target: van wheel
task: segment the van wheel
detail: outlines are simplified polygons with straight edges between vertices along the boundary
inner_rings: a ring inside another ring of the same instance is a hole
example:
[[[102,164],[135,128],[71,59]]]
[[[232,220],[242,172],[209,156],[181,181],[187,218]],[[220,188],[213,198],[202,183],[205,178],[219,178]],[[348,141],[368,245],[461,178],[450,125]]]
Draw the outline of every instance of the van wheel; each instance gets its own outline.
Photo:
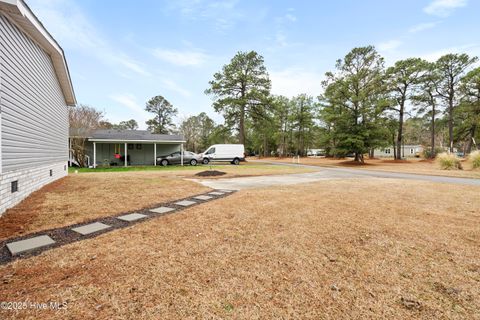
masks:
[[[197,161],[195,159],[191,159],[193,160],[190,160],[190,165],[192,166],[196,166],[197,165]]]
[[[202,160],[202,162],[205,166],[206,165],[209,163],[209,159],[205,158]]]
[[[168,164],[168,160],[164,159],[159,163],[163,166],[167,166]]]
[[[235,158],[232,162],[232,164],[237,165],[239,165],[240,161],[238,158]]]

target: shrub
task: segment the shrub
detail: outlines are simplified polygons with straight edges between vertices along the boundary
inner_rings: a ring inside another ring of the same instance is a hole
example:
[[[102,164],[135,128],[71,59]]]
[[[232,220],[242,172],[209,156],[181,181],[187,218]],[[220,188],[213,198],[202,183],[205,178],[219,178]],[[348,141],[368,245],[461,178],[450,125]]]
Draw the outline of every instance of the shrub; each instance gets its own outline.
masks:
[[[473,169],[480,169],[480,151],[475,151],[469,154],[468,161],[471,165]]]
[[[428,147],[423,150],[423,157],[427,159],[431,159],[436,157],[434,156],[442,153],[443,149],[438,147],[436,147],[433,154],[432,155],[432,151],[430,147]]]
[[[461,163],[459,159],[454,154],[442,153],[436,157],[436,159],[441,169],[443,170],[462,169]]]

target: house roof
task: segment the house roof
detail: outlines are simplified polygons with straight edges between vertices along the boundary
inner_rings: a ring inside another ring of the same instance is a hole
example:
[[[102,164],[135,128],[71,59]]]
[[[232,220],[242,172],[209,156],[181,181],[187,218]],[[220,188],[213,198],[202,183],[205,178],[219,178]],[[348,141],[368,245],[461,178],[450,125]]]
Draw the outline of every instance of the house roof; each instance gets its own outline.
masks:
[[[152,142],[175,143],[181,143],[186,141],[182,135],[154,134],[149,131],[145,130],[128,130],[106,129],[98,129],[100,130],[95,130],[86,135],[89,141],[108,142]],[[70,131],[70,136],[72,137],[81,135],[86,131],[82,130],[71,128]]]
[[[14,23],[31,38],[43,48],[50,56],[63,94],[67,105],[76,105],[76,100],[75,95],[69,72],[68,67],[63,50],[23,0],[0,0],[0,11],[6,15]]]

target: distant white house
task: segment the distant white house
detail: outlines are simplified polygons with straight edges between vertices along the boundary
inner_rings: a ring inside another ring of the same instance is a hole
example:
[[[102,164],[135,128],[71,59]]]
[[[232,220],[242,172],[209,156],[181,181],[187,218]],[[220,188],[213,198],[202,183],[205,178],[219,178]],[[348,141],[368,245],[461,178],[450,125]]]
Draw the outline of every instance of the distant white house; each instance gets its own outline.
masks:
[[[53,181],[67,175],[68,147],[68,105],[76,105],[75,97],[63,50],[35,16],[23,0],[0,0],[0,215],[7,209],[17,204],[32,192]]]
[[[307,156],[317,156],[324,155],[325,151],[324,149],[308,149],[307,152]]]
[[[419,145],[403,145],[401,149],[401,157],[404,158],[409,158],[418,157],[422,154],[423,150],[423,146]],[[389,147],[379,149],[375,149],[374,153],[375,157],[388,158],[393,158],[395,153],[394,149],[395,148],[391,146]]]

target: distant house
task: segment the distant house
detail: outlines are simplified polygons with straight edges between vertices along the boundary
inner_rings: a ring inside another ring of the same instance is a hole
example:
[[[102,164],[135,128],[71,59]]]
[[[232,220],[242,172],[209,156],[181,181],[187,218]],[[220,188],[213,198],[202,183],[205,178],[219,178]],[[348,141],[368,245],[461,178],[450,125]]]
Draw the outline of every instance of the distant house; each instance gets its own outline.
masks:
[[[186,141],[182,135],[154,134],[145,130],[123,130],[109,129],[107,130],[96,130],[86,135],[86,142],[85,146],[87,159],[85,162],[92,167],[96,167],[100,165],[113,166],[148,165],[156,165],[156,157],[170,154],[174,152],[183,150],[183,145]],[[71,129],[70,134],[71,140],[80,134]],[[76,161],[71,158],[72,163]]]
[[[62,49],[22,0],[0,0],[0,216],[6,209],[15,205],[35,190],[50,182],[67,175],[68,147],[68,105],[75,105],[76,101],[66,61]]]
[[[308,149],[307,152],[307,156],[318,156],[325,155],[325,149]]]
[[[419,157],[422,154],[423,150],[423,146],[419,145],[403,145],[401,149],[401,156],[405,158]],[[393,158],[395,153],[394,148],[395,147],[388,147],[379,149],[375,149],[374,153],[375,157],[385,157],[385,158],[389,157]]]

